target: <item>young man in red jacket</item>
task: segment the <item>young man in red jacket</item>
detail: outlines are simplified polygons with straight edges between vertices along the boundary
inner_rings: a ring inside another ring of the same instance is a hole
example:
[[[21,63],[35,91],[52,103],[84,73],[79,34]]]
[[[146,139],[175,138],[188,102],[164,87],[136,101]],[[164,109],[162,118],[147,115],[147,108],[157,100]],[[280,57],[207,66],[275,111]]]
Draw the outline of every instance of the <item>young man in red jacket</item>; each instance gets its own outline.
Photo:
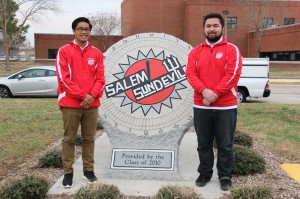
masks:
[[[240,76],[242,65],[242,60],[239,49],[234,45],[226,40],[222,35],[224,28],[224,19],[219,13],[211,13],[204,17],[203,27],[206,39],[203,43],[197,46],[190,52],[186,71],[186,75],[189,82],[194,89],[194,124],[197,136],[198,145],[197,149],[200,161],[198,171],[200,174],[196,181],[196,185],[200,187],[205,186],[210,180],[212,176],[214,163],[213,140],[216,139],[218,151],[217,156],[217,167],[219,179],[221,185],[221,189],[226,191],[230,189],[232,184],[231,180],[233,163],[233,136],[236,127],[237,113],[237,84]]]
[[[75,38],[72,42],[60,48],[57,55],[56,62],[56,67],[58,82],[58,104],[62,112],[64,131],[64,135],[62,143],[62,159],[65,176],[62,183],[64,188],[70,188],[73,183],[73,169],[75,145],[75,141],[79,125],[81,125],[81,133],[83,141],[82,149],[83,175],[90,183],[98,180],[94,173],[94,147],[96,128],[98,117],[98,108],[100,105],[100,97],[102,96],[105,83],[104,73],[103,56],[102,52],[89,44],[88,40],[91,33],[92,26],[87,18],[81,17],[74,20],[72,24],[73,33]]]

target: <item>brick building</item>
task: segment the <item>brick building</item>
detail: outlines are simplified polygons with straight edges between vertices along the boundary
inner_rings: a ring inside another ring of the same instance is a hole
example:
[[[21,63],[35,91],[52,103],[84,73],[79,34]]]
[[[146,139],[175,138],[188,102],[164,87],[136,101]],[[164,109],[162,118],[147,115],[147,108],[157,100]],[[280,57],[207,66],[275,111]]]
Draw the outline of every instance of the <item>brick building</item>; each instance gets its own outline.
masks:
[[[59,48],[74,40],[74,35],[70,34],[36,34],[34,35],[35,41],[35,53],[36,61],[39,62],[48,62],[53,63],[56,57],[57,52]],[[100,40],[100,36],[97,36],[91,35],[89,39],[89,42],[94,46],[101,50],[103,53],[105,50],[103,44],[102,46]],[[123,38],[122,36],[110,36],[112,40],[111,44],[115,43]]]
[[[259,1],[242,0],[151,0],[150,4],[148,0],[123,0],[121,7],[122,21],[122,35],[125,37],[138,33],[145,32],[162,32],[173,35],[195,46],[205,39],[203,32],[203,17],[210,12],[217,12],[223,14],[227,22],[226,35],[227,39],[235,44],[240,48],[241,52],[244,57],[256,57],[256,36],[255,32],[251,32],[255,26],[251,26],[249,18],[259,14],[251,11],[258,11],[259,7]],[[263,32],[261,44],[261,52],[260,56],[269,56],[271,60],[300,60],[300,1],[272,1],[265,19],[265,28]],[[287,54],[282,57],[281,54]]]
[[[125,37],[135,34],[145,32],[162,32],[173,35],[185,41],[193,46],[195,46],[204,40],[203,29],[203,17],[210,12],[216,12],[223,13],[226,23],[226,27],[225,35],[227,39],[239,47],[244,57],[256,57],[256,42],[257,36],[253,25],[251,26],[249,22],[251,17],[258,15],[259,1],[251,0],[150,0],[123,0],[121,6],[122,28],[121,26],[122,35],[114,38],[115,42]],[[274,0],[268,7],[270,8],[264,19],[265,27],[262,35],[260,56],[263,57],[269,56],[270,60],[281,61],[289,61],[285,64],[295,66],[295,62],[300,68],[300,1],[291,0],[285,1]],[[59,47],[67,43],[73,39],[73,35],[43,34],[35,34],[36,59],[41,60],[54,58]],[[90,43],[103,50],[96,36],[91,36]]]

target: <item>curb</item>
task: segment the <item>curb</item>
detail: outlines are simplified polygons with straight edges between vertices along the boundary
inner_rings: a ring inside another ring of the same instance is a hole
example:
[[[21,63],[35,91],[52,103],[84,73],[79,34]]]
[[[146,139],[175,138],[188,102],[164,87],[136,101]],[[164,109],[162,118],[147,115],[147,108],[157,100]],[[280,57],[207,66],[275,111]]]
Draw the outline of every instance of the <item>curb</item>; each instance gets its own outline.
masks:
[[[286,84],[290,85],[292,84],[299,85],[300,83],[300,79],[269,79],[269,82],[272,84]]]
[[[280,84],[293,85],[300,85],[300,82],[281,82],[273,81],[275,82],[271,81],[270,82],[271,84],[275,84],[280,85]]]

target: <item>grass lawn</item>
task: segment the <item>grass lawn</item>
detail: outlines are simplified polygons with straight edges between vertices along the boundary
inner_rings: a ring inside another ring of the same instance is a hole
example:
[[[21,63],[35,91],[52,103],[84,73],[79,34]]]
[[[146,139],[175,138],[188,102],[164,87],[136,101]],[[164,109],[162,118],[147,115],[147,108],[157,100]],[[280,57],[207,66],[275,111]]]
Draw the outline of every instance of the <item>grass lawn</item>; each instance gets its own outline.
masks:
[[[0,178],[7,170],[16,169],[18,165],[22,163],[33,154],[44,149],[52,143],[58,140],[62,137],[62,121],[60,112],[57,105],[57,99],[53,98],[20,98],[0,99]],[[239,107],[237,130],[251,135],[256,139],[258,139],[272,149],[275,154],[288,158],[292,161],[299,161],[300,153],[299,147],[300,145],[300,105],[280,105],[276,104],[242,103]],[[292,77],[299,78],[299,71],[291,70],[284,68],[278,70],[270,69],[270,77],[275,79],[275,74],[285,74],[281,78],[290,78]],[[15,63],[12,67],[12,71],[5,71],[5,65],[0,63],[0,76],[11,74],[32,65],[32,63]],[[292,76],[297,73],[297,76]]]
[[[61,115],[57,105],[57,99],[53,98],[22,98],[2,99],[0,98],[1,107],[0,112],[0,130],[0,177],[6,169],[14,169],[28,158],[34,153],[45,148],[52,143],[59,140],[61,138],[63,131]]]
[[[299,148],[300,144],[300,106],[298,105],[260,104],[258,103],[240,103],[238,111],[238,119],[237,130],[241,131],[250,135],[254,138],[258,139],[267,145],[276,155],[284,157],[289,159],[293,161],[300,161],[300,152]]]
[[[286,78],[295,79],[300,79],[300,68],[294,67],[296,68],[288,68],[274,67],[270,67],[269,72],[270,78],[273,79],[282,79]]]
[[[8,169],[17,169],[17,165],[21,164],[33,154],[44,149],[52,143],[58,140],[62,137],[62,121],[60,112],[57,106],[55,98],[31,98],[12,98],[10,99],[0,99],[1,106],[0,113],[0,165],[0,176],[4,174]],[[277,105],[275,104],[243,103],[239,105],[237,130],[249,134],[254,138],[259,140],[269,146],[275,154],[288,158],[292,161],[299,161],[300,153],[299,147],[300,145],[300,105]]]

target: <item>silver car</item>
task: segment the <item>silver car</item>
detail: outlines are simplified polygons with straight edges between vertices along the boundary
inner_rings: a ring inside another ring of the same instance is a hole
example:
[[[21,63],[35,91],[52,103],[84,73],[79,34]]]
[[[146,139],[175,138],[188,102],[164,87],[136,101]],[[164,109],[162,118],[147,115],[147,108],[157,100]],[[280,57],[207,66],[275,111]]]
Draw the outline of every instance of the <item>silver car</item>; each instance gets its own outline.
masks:
[[[31,97],[57,97],[57,92],[58,86],[56,74],[56,68],[53,66],[36,66],[21,71],[7,77],[0,77],[0,98],[7,98],[16,96]]]

